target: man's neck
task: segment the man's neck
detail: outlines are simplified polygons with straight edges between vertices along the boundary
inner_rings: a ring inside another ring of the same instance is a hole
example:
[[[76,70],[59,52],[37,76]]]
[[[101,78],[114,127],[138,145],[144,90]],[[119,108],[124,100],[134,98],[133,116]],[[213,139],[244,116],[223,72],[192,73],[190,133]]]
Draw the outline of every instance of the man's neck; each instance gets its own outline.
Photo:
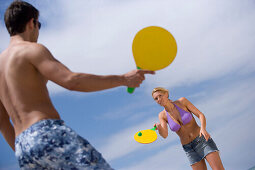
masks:
[[[29,36],[29,35],[24,32],[24,33],[17,34],[13,36],[11,36],[10,40],[10,44],[17,43],[18,42],[27,41],[32,42]]]

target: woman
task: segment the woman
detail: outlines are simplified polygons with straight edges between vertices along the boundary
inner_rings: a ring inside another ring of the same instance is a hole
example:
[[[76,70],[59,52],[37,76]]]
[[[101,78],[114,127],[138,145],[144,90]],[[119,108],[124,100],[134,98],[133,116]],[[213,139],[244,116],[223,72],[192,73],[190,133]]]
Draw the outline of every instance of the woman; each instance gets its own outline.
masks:
[[[224,168],[219,155],[218,149],[216,145],[210,135],[206,130],[206,120],[204,114],[199,111],[190,101],[183,97],[175,101],[168,100],[169,92],[165,88],[158,87],[152,90],[152,95],[153,99],[160,105],[165,108],[164,110],[159,113],[159,117],[160,123],[155,123],[156,128],[161,136],[165,139],[168,135],[168,129],[167,124],[169,124],[170,129],[175,132],[179,137],[188,158],[190,162],[192,169],[207,169],[205,161],[205,158],[213,170],[215,169],[220,170]],[[199,118],[201,123],[201,127],[199,127],[194,118],[192,113]]]

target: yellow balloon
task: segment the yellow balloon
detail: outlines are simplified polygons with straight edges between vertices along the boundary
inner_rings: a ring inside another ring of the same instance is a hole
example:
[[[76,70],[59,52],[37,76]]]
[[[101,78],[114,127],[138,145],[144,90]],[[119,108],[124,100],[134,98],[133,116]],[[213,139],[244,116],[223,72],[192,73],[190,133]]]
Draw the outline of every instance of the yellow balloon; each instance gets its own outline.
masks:
[[[166,29],[156,26],[152,26],[144,28],[137,33],[133,41],[132,48],[133,55],[136,63],[136,66],[142,69],[146,69],[154,71],[162,69],[170,65],[175,58],[177,53],[177,45],[175,40],[171,33],[166,30]]]

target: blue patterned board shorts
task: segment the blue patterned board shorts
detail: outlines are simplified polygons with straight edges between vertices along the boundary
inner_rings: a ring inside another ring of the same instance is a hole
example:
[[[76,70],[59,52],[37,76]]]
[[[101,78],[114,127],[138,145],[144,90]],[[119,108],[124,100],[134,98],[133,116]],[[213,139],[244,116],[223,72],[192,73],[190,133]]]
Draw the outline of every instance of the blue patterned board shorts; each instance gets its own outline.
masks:
[[[47,120],[42,120],[34,124],[24,131],[16,138],[15,143],[15,155],[17,158],[21,169],[24,170],[28,169],[37,170],[79,170],[113,170],[110,166],[104,159],[100,153],[86,140],[77,134],[70,128],[65,125],[63,120],[55,120],[49,119]]]
[[[200,161],[205,158],[208,154],[212,152],[219,151],[215,143],[212,138],[209,138],[207,142],[203,135],[201,137],[197,136],[194,140],[187,144],[183,145],[183,148],[189,160],[190,164],[191,165],[192,165]]]

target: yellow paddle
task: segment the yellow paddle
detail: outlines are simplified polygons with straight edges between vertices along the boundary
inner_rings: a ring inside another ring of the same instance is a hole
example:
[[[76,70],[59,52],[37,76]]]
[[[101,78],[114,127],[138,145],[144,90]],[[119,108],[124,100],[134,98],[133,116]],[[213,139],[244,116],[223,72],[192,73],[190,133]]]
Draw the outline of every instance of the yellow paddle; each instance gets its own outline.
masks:
[[[138,32],[135,36],[133,41],[132,48],[133,55],[136,65],[138,69],[145,69],[154,71],[162,69],[170,65],[175,58],[177,53],[177,45],[175,40],[171,33],[169,32],[165,29],[161,27],[155,26],[150,26],[144,28]],[[128,87],[127,91],[132,94],[135,88],[130,87]]]
[[[154,128],[145,130],[142,130],[138,132],[134,135],[134,139],[138,142],[144,144],[148,144],[154,142],[157,138],[157,134],[155,130],[156,129],[156,125]]]

